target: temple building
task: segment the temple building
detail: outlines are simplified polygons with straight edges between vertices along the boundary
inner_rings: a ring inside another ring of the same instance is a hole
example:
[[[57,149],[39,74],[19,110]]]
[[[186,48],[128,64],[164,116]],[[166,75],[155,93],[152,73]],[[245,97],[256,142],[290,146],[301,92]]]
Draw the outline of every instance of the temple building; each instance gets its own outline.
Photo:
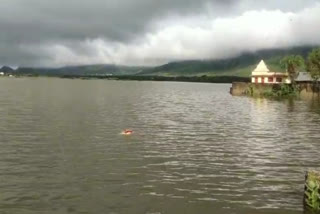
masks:
[[[291,82],[289,78],[287,73],[273,72],[269,70],[269,69],[263,60],[261,60],[261,61],[256,68],[256,69],[252,71],[252,76],[251,74],[252,79],[252,83],[263,84],[274,84],[285,83],[290,84]]]

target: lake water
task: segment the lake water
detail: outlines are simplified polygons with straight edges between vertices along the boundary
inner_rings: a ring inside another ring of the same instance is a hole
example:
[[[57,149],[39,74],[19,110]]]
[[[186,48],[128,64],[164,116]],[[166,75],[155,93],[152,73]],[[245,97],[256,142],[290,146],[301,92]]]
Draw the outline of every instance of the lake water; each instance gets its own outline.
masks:
[[[165,82],[110,81],[104,80],[76,80],[45,78],[0,78],[0,213],[16,214],[79,213],[150,214],[204,214],[208,213],[229,214],[262,214],[266,213],[285,214],[302,214],[303,187],[305,171],[311,169],[320,170],[320,103],[316,101],[276,101],[243,97],[233,97],[228,94],[230,85]],[[133,136],[124,136],[119,134],[125,128],[131,128],[135,131]]]

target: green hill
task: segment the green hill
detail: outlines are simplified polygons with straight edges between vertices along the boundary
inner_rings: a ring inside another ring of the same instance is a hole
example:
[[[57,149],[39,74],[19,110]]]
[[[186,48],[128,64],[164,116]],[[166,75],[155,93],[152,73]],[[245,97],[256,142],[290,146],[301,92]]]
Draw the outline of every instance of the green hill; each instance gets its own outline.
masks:
[[[131,75],[140,76],[158,76],[171,77],[184,76],[188,77],[193,76],[231,76],[248,77],[252,71],[262,58],[263,58],[271,70],[280,72],[284,70],[280,66],[280,60],[285,56],[293,54],[301,55],[306,58],[307,54],[315,47],[306,46],[304,47],[298,47],[287,49],[273,49],[263,50],[252,53],[245,53],[237,57],[227,59],[213,60],[193,60],[173,62],[160,66],[153,67],[135,66],[124,66],[103,64],[99,65],[69,66],[58,68],[30,68],[22,67],[12,71],[7,67],[3,67],[0,71],[2,70],[6,73],[12,73],[18,75],[32,75],[55,76],[112,76],[110,75],[119,76],[125,75],[129,76]]]
[[[93,76],[108,75],[133,75],[142,71],[147,67],[139,66],[122,66],[102,64],[103,65],[95,65],[73,66],[69,66],[58,68],[35,68],[21,67],[14,71],[15,74],[19,75],[19,74],[23,75],[27,74],[30,75],[34,75],[57,76],[70,75],[81,76],[85,76],[89,75]]]
[[[175,76],[200,76],[204,75],[211,76],[237,76],[248,77],[252,71],[262,58],[263,58],[271,70],[279,72],[283,71],[280,65],[280,61],[284,56],[294,54],[298,54],[304,57],[311,51],[313,47],[295,47],[297,48],[285,49],[276,49],[264,50],[253,53],[245,53],[240,56],[228,59],[218,60],[193,60],[187,61],[173,62],[160,66],[152,68],[146,69],[137,75],[142,75]]]

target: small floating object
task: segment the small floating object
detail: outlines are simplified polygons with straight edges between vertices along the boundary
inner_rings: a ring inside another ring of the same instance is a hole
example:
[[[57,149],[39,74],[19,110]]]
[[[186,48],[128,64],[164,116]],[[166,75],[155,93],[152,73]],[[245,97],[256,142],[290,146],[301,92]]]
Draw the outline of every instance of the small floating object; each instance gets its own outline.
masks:
[[[132,135],[133,133],[133,131],[128,129],[125,129],[124,132],[123,130],[121,134],[124,135]]]

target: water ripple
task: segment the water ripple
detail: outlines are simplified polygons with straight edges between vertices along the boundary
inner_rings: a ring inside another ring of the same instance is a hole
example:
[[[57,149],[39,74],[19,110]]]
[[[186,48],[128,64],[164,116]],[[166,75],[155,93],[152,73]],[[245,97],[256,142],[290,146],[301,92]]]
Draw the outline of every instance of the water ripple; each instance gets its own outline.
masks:
[[[222,213],[302,213],[302,195],[304,174],[309,168],[320,169],[318,158],[320,154],[320,103],[300,101],[276,101],[238,97],[231,97],[228,93],[228,85],[181,83],[64,80],[47,78],[29,79],[0,79],[0,143],[1,147],[0,160],[1,213]],[[118,135],[125,128],[132,128],[136,133],[131,136]]]

